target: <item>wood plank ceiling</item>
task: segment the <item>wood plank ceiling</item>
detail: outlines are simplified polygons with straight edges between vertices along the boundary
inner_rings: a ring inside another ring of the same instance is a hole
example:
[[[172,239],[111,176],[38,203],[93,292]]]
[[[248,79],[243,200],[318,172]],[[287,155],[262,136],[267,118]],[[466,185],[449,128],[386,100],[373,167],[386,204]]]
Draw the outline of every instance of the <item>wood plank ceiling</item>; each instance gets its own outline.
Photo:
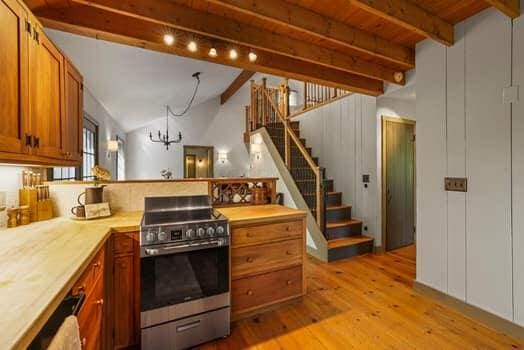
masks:
[[[84,0],[24,0],[46,27],[116,42],[237,67],[246,70],[278,75],[292,79],[305,80],[375,96],[382,94],[384,82],[404,84],[404,73],[415,66],[414,48],[417,42],[429,38],[448,46],[454,45],[453,25],[491,6],[514,18],[520,14],[519,0],[323,0]],[[162,41],[165,34],[172,34],[176,39],[170,47]],[[199,44],[196,52],[188,51],[187,44],[192,40]],[[248,59],[248,52],[257,53],[255,62]],[[211,48],[216,48],[217,56],[212,58],[208,53]],[[238,58],[229,58],[230,50],[236,50]]]

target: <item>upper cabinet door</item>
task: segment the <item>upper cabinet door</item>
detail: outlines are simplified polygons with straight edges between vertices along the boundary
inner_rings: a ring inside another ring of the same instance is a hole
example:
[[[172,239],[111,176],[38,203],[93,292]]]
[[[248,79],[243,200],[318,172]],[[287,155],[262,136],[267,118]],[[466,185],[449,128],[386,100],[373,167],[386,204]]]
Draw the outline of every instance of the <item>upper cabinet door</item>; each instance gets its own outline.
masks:
[[[67,159],[82,161],[83,141],[83,79],[81,75],[70,62],[66,58],[65,63],[65,118],[62,127],[62,136],[65,147],[64,148]]]
[[[35,27],[29,46],[29,113],[31,121],[31,129],[33,153],[45,157],[60,159],[66,159],[62,134],[62,125],[64,118],[64,103],[63,99],[64,79],[64,58],[40,28]]]
[[[14,0],[0,0],[0,21],[1,25],[0,38],[0,152],[21,153],[26,152],[25,135],[28,129],[27,117],[27,49],[29,33],[27,31],[27,12]]]

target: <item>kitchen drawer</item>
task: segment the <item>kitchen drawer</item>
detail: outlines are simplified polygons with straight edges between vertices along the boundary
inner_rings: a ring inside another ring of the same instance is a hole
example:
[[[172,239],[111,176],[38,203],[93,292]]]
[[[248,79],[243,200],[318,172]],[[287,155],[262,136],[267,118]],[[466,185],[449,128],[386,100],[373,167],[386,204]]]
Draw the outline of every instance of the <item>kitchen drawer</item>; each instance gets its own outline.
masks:
[[[99,278],[96,282],[92,293],[88,295],[78,315],[78,319],[80,331],[80,336],[82,343],[82,349],[95,350],[101,349],[102,335],[102,326],[104,310],[104,278]]]
[[[303,285],[302,266],[299,266],[278,271],[240,279],[232,281],[232,309],[233,313],[237,313],[264,306],[297,296],[302,295]]]
[[[297,221],[291,221],[271,224],[247,226],[243,227],[234,227],[231,234],[233,247],[238,246],[249,245],[269,242],[277,240],[302,237],[304,231],[302,219]]]
[[[285,268],[290,266],[297,265],[302,263],[303,243],[303,239],[295,239],[291,240],[283,241],[273,243],[269,243],[261,245],[232,248],[231,253],[231,259],[232,279],[236,279],[240,277],[255,273]]]
[[[105,249],[101,248],[99,252],[96,255],[91,261],[82,275],[72,289],[72,294],[76,295],[82,292],[87,295],[90,294],[97,279],[101,276],[103,276],[105,259]]]
[[[114,236],[113,247],[113,252],[116,254],[131,254],[133,253],[135,248],[133,234],[116,233]]]

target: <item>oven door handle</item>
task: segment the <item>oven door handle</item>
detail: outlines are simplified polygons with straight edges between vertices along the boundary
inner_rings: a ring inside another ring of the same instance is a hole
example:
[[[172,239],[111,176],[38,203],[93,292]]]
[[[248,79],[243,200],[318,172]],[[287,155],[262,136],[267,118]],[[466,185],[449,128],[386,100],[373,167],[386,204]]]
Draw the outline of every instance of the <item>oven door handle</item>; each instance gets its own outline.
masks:
[[[183,325],[176,327],[176,331],[179,332],[183,332],[196,327],[200,326],[201,320],[196,320],[196,321]]]
[[[153,256],[170,254],[174,254],[180,252],[185,252],[189,251],[205,249],[209,248],[220,247],[229,245],[228,239],[219,239],[205,242],[190,244],[169,245],[163,246],[157,246],[153,248],[144,248],[142,256]]]

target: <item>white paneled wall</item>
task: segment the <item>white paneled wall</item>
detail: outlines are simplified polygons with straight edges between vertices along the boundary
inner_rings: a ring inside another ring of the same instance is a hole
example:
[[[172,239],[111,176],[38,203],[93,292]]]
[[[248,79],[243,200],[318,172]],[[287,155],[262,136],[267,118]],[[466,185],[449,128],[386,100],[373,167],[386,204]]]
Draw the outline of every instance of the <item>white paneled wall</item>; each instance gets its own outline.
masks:
[[[512,166],[513,174],[512,178],[513,200],[513,252],[514,300],[514,315],[515,321],[524,327],[524,62],[524,15],[513,22],[513,85],[520,87],[520,99],[512,105],[512,121],[513,161]],[[522,8],[524,9],[524,1],[522,1]]]
[[[447,50],[447,80],[446,84],[447,90],[447,121],[446,125],[447,141],[446,153],[447,157],[447,176],[454,177],[466,177],[466,169],[465,104],[464,105],[465,82],[464,59],[465,43],[464,32],[466,26],[462,23],[455,27],[455,45]],[[454,297],[464,301],[466,297],[466,258],[465,254],[466,244],[466,194],[458,192],[447,192],[447,199],[447,279],[448,293]]]
[[[446,194],[443,190],[443,183],[447,168],[446,153],[446,51],[445,47],[427,40],[417,46],[416,56],[417,62],[416,70],[417,80],[417,105],[416,109],[417,121],[417,149],[416,153],[417,185],[417,279],[421,282],[439,290],[447,291],[447,226],[447,199]]]
[[[449,49],[429,39],[417,45],[417,194],[418,198],[417,275],[418,281],[507,319],[524,325],[524,218],[524,142],[524,108],[522,100],[512,104],[503,102],[503,90],[512,85],[512,69],[514,85],[522,85],[524,81],[524,34],[522,18],[512,24],[510,19],[494,9],[489,9],[455,26],[456,44]],[[447,176],[468,177],[468,193],[445,192],[443,179]]]
[[[502,90],[511,84],[511,24],[509,18],[496,10],[483,12],[467,21],[466,29],[465,70],[466,91],[465,95],[466,123],[466,173],[468,177],[467,212],[466,218],[467,252],[467,301],[505,318],[512,319],[511,205],[511,121],[510,104],[504,104],[502,98]]]
[[[376,98],[355,94],[304,114],[297,118],[300,122],[301,137],[307,139],[307,145],[313,148],[313,155],[320,157],[320,165],[326,168],[328,178],[334,179],[335,190],[343,193],[343,203],[352,205],[352,215],[362,220],[369,230],[362,233],[375,237],[375,246],[381,246],[381,240],[379,218],[379,185],[377,175],[377,141]],[[361,179],[363,174],[370,174],[370,184],[366,189]]]

